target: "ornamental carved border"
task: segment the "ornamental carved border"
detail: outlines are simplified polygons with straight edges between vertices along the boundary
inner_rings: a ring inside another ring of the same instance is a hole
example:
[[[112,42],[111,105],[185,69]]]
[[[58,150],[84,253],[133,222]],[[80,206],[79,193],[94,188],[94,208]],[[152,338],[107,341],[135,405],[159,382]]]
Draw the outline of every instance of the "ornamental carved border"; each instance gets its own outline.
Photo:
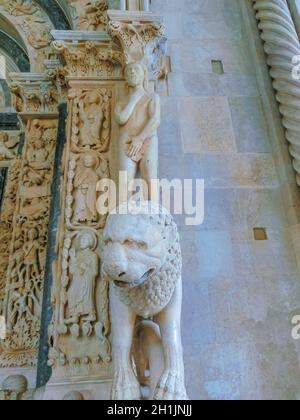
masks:
[[[13,0],[0,0],[0,13],[15,26],[23,38],[28,50],[31,66],[33,71],[45,71],[45,64],[44,62],[52,52],[51,41],[52,43],[51,31],[53,28],[51,21],[41,7],[35,1]]]
[[[111,125],[114,91],[112,85],[93,82],[92,84],[81,82],[71,86],[69,93],[68,137],[63,159],[64,177],[61,200],[63,210],[58,243],[58,260],[54,267],[54,284],[52,292],[52,301],[54,309],[53,319],[49,329],[51,346],[48,365],[53,368],[56,379],[72,376],[85,376],[94,375],[100,378],[107,378],[110,374],[111,348],[109,338],[110,332],[108,286],[107,280],[101,277],[101,260],[102,232],[107,218],[99,215],[96,208],[98,198],[97,185],[102,178],[110,178],[110,155]]]
[[[7,338],[0,342],[0,367],[4,368],[11,367],[31,367],[36,365],[38,349],[41,311],[43,292],[48,228],[51,197],[51,188],[57,131],[57,121],[53,119],[36,119],[28,121],[26,129],[25,142],[21,164],[19,183],[16,196],[16,206],[12,222],[13,227],[7,275],[7,280],[3,311],[7,324]]]

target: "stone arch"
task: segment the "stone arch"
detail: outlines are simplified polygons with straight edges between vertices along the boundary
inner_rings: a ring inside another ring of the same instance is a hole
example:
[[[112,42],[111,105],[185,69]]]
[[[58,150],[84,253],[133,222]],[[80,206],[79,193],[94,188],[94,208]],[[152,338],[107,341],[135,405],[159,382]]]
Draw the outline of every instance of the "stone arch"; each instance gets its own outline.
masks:
[[[7,33],[0,30],[0,67],[1,65],[0,74],[0,112],[6,112],[12,110],[12,99],[10,90],[7,82],[7,78],[10,72],[26,72],[30,71],[30,66],[29,59],[27,53],[17,40],[8,35]]]
[[[55,28],[49,17],[37,2],[38,1],[24,2],[19,2],[16,0],[0,0],[0,18],[7,22],[14,31],[17,32],[27,50],[30,63],[30,70],[33,72],[44,72],[46,68],[44,62],[50,53],[52,40],[50,31]]]

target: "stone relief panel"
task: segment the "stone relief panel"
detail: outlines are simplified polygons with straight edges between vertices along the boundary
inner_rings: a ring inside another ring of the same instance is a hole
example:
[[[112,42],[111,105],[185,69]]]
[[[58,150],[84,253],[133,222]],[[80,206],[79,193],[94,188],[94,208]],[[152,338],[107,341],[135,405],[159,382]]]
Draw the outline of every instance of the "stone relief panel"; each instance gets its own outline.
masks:
[[[4,131],[0,131],[0,161],[3,166],[7,166],[5,164],[6,162],[8,166],[10,162],[11,161],[16,158],[17,150],[19,143],[20,137],[20,133],[18,132]]]
[[[163,58],[166,52],[166,44],[167,40],[165,36],[165,25],[157,19],[148,17],[146,22],[142,21],[142,16],[134,14],[122,17],[119,12],[113,11],[109,11],[109,20],[107,28],[109,34],[117,45],[119,45],[124,55],[124,62],[127,64],[138,62],[142,62],[148,69],[150,78],[155,79],[161,75],[164,64]]]
[[[65,64],[66,74],[70,77],[88,77],[107,80],[108,79],[122,79],[122,65],[124,61],[122,52],[115,48],[114,44],[110,44],[104,47],[102,43],[97,41],[79,41],[75,43],[67,41],[55,41],[53,44],[56,52],[63,55]]]
[[[13,228],[7,276],[7,281],[3,312],[7,322],[7,337],[0,345],[0,367],[26,367],[35,366],[37,357],[44,276],[50,203],[51,199],[51,184],[57,132],[57,120],[28,120],[26,131],[26,136],[16,201],[16,208],[13,218]]]
[[[13,94],[13,105],[17,112],[22,113],[36,113],[40,112],[55,113],[57,112],[57,104],[59,99],[57,87],[55,81],[45,77],[43,81],[39,80],[26,80],[25,75],[23,81],[20,77],[20,74],[12,74],[11,77],[12,81],[10,87]]]
[[[96,375],[102,378],[109,378],[111,354],[109,337],[110,331],[108,289],[108,282],[101,277],[101,262],[102,232],[107,218],[98,214],[96,204],[98,197],[97,184],[101,179],[110,177],[110,145],[112,112],[114,92],[111,86],[105,86],[95,83],[92,87],[80,88],[71,86],[69,93],[69,133],[64,156],[63,167],[65,171],[61,198],[64,211],[58,241],[58,260],[54,267],[55,278],[52,293],[52,301],[54,309],[53,319],[50,329],[50,342],[49,365],[53,367],[55,378]],[[80,86],[85,84],[81,81]]]
[[[94,31],[105,30],[107,23],[107,18],[108,2],[105,0],[76,0],[78,1],[69,0],[68,2],[70,5],[72,11],[73,17],[76,23],[75,25],[77,30]]]

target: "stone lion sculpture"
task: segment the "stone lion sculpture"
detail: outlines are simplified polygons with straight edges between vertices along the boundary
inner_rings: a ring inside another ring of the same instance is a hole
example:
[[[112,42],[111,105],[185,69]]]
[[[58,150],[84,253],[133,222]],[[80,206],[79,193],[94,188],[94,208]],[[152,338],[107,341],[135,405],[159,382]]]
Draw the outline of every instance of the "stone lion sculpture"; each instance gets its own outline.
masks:
[[[163,371],[159,373],[159,378],[152,392],[151,399],[158,400],[188,400],[185,387],[180,325],[181,321],[182,288],[181,271],[182,265],[181,252],[177,227],[171,215],[165,210],[153,202],[141,202],[133,213],[125,214],[125,205],[121,206],[116,213],[109,216],[104,232],[103,274],[110,280],[110,308],[112,328],[112,344],[114,371],[114,380],[112,390],[112,400],[137,400],[141,398],[141,387],[136,375],[132,351],[135,328],[138,320],[152,320],[159,327],[163,354]]]

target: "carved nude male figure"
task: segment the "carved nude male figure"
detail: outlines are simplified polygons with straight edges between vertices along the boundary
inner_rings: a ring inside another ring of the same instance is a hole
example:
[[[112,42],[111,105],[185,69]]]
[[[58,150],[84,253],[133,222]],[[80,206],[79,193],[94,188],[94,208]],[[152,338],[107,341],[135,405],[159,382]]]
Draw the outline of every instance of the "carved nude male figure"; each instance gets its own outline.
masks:
[[[158,175],[158,141],[157,132],[160,122],[160,100],[157,94],[150,94],[147,90],[146,86],[148,81],[147,70],[145,66],[141,63],[134,63],[128,65],[125,70],[125,77],[129,90],[128,95],[117,104],[115,111],[115,118],[120,127],[120,135],[118,147],[119,155],[119,171],[127,171],[129,183],[137,177],[138,170],[142,179],[146,180],[150,191],[150,184],[152,179],[157,179]]]

